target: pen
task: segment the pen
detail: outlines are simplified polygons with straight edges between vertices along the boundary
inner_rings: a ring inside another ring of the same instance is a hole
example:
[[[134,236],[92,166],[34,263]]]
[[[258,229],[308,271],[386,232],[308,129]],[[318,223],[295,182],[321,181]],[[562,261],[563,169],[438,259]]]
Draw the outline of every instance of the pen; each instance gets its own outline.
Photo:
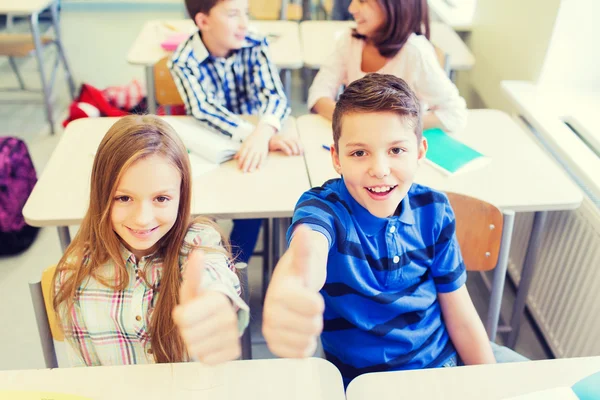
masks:
[[[331,150],[329,146],[325,145],[322,145],[322,146],[325,150],[330,151]]]

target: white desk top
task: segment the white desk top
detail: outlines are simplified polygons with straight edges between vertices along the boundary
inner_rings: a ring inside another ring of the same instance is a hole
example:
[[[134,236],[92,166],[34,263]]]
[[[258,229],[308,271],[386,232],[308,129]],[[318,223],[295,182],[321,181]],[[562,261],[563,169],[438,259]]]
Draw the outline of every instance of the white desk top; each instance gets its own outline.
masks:
[[[41,11],[46,8],[56,0],[0,0],[0,14],[23,15],[28,15],[36,12]]]
[[[146,22],[130,49],[127,58],[127,63],[147,66],[152,65],[171,53],[164,50],[159,44],[170,35],[177,32],[192,32],[197,29],[191,19],[183,20],[153,20]],[[271,57],[278,68],[293,69],[301,68],[303,64],[302,53],[300,42],[298,23],[290,21],[250,21],[250,30],[266,35],[279,35],[269,39]]]
[[[563,386],[569,387],[578,381],[600,370],[600,357],[591,357],[587,358],[575,358],[474,366],[379,373],[363,374],[351,382],[347,390],[347,400],[361,400],[434,399],[457,399],[461,400],[480,399],[495,400]]]
[[[334,49],[333,45],[338,35],[355,26],[355,22],[351,21],[304,21],[300,23],[300,33],[304,56],[304,64],[308,67],[317,69],[321,66],[322,62],[330,56]],[[432,22],[430,27],[431,31],[431,42],[446,52],[450,57],[450,65],[452,70],[467,70],[472,68],[475,62],[474,56],[455,31],[448,26],[444,24],[436,22]]]
[[[130,399],[149,399],[256,400],[344,400],[344,391],[340,373],[332,364],[323,359],[313,358],[304,360],[280,359],[234,361],[214,367],[205,367],[198,363],[189,363],[69,368],[8,371],[0,371],[0,396],[3,390],[21,390],[69,393],[88,397],[95,400]]]
[[[596,196],[600,199],[600,157],[564,123],[563,119],[579,122],[577,129],[583,134],[588,133],[586,140],[592,145],[598,146],[600,142],[600,124],[598,118],[598,112],[600,108],[600,94],[596,93],[575,92],[571,89],[564,89],[552,87],[540,87],[530,82],[510,81],[503,81],[501,85],[504,91],[517,107],[519,111],[538,132],[542,137],[566,162]]]
[[[436,16],[443,22],[451,27],[456,31],[461,32],[470,32],[472,28],[475,9],[476,4],[476,0],[462,0],[458,1],[438,0],[428,0],[428,4],[431,11]]]
[[[270,153],[267,163],[258,171],[246,174],[240,172],[234,159],[217,168],[195,178],[193,184],[192,214],[225,218],[251,218],[288,217],[292,215],[296,202],[303,192],[310,189],[303,156],[288,157],[278,153]],[[23,214],[28,224],[35,226],[59,226],[77,224],[81,222],[89,204],[89,184],[95,151],[109,128],[118,118],[87,118],[74,121],[68,125],[23,210]],[[289,117],[283,129],[290,134],[296,134],[296,119]],[[194,117],[164,117],[167,122],[172,118],[190,119]]]
[[[505,113],[495,110],[470,110],[467,127],[458,137],[464,142],[491,158],[491,162],[480,168],[449,177],[423,162],[417,174],[416,181],[439,190],[456,192],[485,200],[501,208],[516,211],[543,211],[573,209],[577,208],[583,199],[579,189],[566,174],[533,140],[528,133],[522,129]],[[300,136],[305,148],[305,156],[311,186],[318,186],[327,180],[339,177],[332,166],[329,153],[321,145],[332,143],[331,123],[318,115],[306,115],[298,118],[297,123]]]

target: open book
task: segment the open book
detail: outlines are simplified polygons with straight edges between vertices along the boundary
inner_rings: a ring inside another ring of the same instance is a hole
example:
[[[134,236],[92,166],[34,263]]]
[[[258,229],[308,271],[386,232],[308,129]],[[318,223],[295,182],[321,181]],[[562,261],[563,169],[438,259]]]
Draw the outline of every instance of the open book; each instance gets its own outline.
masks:
[[[423,130],[423,137],[427,138],[428,148],[426,155],[426,161],[435,168],[448,175],[452,175],[464,172],[478,168],[488,163],[491,159],[481,153],[447,134],[439,128]]]
[[[600,372],[597,372],[580,380],[570,387],[563,386],[546,390],[538,391],[514,397],[507,398],[504,400],[596,400],[600,399]]]
[[[190,153],[190,161],[192,165],[192,175],[196,176],[212,169],[216,168],[222,163],[231,159],[236,154],[240,147],[241,143],[234,141],[222,134],[211,130],[200,122],[192,119],[169,118],[165,121],[170,124],[178,134]]]

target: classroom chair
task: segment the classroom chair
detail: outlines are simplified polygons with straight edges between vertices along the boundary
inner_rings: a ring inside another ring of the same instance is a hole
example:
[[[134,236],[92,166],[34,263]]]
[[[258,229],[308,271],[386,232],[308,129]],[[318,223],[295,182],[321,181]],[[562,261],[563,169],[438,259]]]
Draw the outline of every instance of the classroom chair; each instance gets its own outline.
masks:
[[[56,267],[55,265],[48,268],[42,272],[41,279],[29,283],[30,292],[31,296],[44,358],[46,368],[58,368],[58,363],[54,341],[60,342],[64,341],[64,336],[52,304],[50,297],[50,291]],[[242,290],[242,298],[249,305],[249,288],[248,281],[247,264],[243,263],[239,263],[235,265],[240,279]],[[247,360],[252,359],[251,338],[250,328],[249,325],[241,338],[242,355],[240,359]]]
[[[467,271],[478,271],[482,272],[489,271],[495,268],[499,257],[503,226],[503,214],[496,206],[479,199],[459,194],[446,192],[455,215],[456,234],[463,259]],[[487,332],[491,340],[495,339],[495,332]],[[490,300],[489,310],[499,305],[492,304],[494,300]],[[495,279],[493,285],[503,284]],[[491,292],[498,292],[497,288]]]
[[[164,106],[165,114],[169,114],[172,106],[183,105],[184,103],[181,97],[171,74],[167,66],[170,56],[166,56],[154,64],[154,82],[155,100],[158,106]]]
[[[0,34],[0,56],[4,56],[8,57],[9,64],[15,75],[19,86],[16,90],[27,91],[23,78],[17,66],[15,59],[35,55],[37,60],[46,114],[51,133],[54,134],[54,119],[52,103],[52,95],[57,71],[61,61],[65,71],[71,99],[74,99],[75,95],[76,87],[68,64],[60,37],[58,21],[58,1],[54,1],[49,7],[52,15],[52,26],[54,30],[54,38],[40,35],[39,18],[39,13],[34,13],[30,15],[30,25],[32,30],[32,34],[27,34],[4,32]],[[45,72],[44,65],[44,56],[45,50],[51,45],[55,45],[57,53],[49,80]],[[12,26],[12,17],[9,16],[8,21],[10,21],[9,28]],[[12,89],[1,89],[4,90],[14,90]]]

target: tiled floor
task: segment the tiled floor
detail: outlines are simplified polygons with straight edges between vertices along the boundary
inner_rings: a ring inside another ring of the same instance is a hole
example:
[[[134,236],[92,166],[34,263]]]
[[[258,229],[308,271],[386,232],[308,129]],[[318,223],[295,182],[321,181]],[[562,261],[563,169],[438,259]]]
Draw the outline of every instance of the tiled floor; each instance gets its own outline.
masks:
[[[101,12],[63,11],[61,16],[63,39],[72,70],[78,83],[85,82],[101,88],[111,85],[122,85],[134,79],[143,80],[143,68],[128,65],[125,59],[128,50],[145,20],[153,19],[182,18],[179,10],[152,12],[118,10],[113,12]],[[61,254],[56,229],[44,228],[31,248],[21,255],[0,259],[0,370],[44,367],[27,282],[39,276],[41,271],[58,260]],[[32,104],[16,103],[15,98],[23,99],[26,95],[0,93],[0,136],[13,135],[23,138],[27,142],[39,175],[41,173],[60,137],[61,127],[53,137],[49,134],[42,103]],[[261,259],[253,258],[249,267],[252,295],[252,326],[254,358],[271,357],[260,334],[261,312]],[[530,358],[544,358],[548,356],[531,330],[530,324],[525,323],[516,349]],[[58,73],[56,82],[57,92],[54,103],[57,121],[62,121],[70,101],[62,73]],[[469,289],[480,313],[485,316],[488,294],[476,275],[469,280]],[[34,58],[19,62],[28,86],[39,87],[38,78]],[[292,107],[296,116],[308,112],[300,97],[300,74],[294,74]],[[5,60],[0,60],[0,87],[15,86],[16,82]],[[507,294],[505,303],[510,305],[512,293]],[[49,51],[48,60],[54,54]],[[230,222],[224,221],[226,227]]]

